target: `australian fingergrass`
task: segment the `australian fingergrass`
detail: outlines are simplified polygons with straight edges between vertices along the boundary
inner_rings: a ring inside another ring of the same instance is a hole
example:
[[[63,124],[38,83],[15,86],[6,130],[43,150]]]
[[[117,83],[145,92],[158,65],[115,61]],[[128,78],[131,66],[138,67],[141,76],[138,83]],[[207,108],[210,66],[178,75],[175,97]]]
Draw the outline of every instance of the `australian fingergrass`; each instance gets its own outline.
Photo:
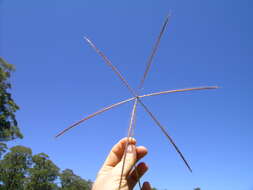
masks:
[[[147,106],[147,105],[143,103],[142,99],[147,97],[160,95],[179,92],[183,92],[201,90],[207,90],[219,88],[216,86],[210,86],[190,88],[171,90],[164,91],[151,93],[142,95],[138,95],[144,85],[145,80],[149,72],[159,45],[164,32],[169,21],[170,15],[168,15],[165,20],[163,25],[153,47],[150,55],[148,59],[144,73],[137,90],[131,87],[128,82],[118,69],[112,63],[106,55],[99,49],[97,47],[91,40],[86,37],[84,37],[85,40],[95,51],[114,72],[126,87],[130,93],[133,97],[116,103],[101,109],[89,115],[77,122],[76,122],[60,132],[55,136],[57,137],[61,136],[69,130],[90,119],[100,114],[118,106],[134,100],[129,126],[128,128],[127,141],[123,158],[123,163],[119,185],[118,189],[120,190],[122,181],[122,175],[124,170],[126,155],[127,154],[126,149],[129,143],[129,138],[134,136],[134,132],[136,116],[136,109],[138,104],[143,107],[146,112],[160,129],[161,131],[169,141],[179,155],[190,172],[193,172],[188,162],[178,147],[175,142],[161,123],[157,118],[151,111]],[[135,165],[134,169],[136,173],[136,176],[139,176],[138,171]],[[140,181],[138,181],[140,189],[141,188]]]

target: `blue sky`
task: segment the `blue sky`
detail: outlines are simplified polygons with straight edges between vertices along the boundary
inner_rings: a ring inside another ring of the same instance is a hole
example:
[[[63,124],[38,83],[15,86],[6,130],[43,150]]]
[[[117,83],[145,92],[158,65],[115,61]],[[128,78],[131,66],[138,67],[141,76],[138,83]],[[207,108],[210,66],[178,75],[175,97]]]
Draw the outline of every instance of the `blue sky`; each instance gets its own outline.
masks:
[[[249,0],[214,0],[210,1],[192,0],[122,1],[110,0],[106,1],[90,0],[47,0],[41,1],[25,0],[21,1],[0,0],[0,54],[10,63],[16,65],[16,71],[12,78],[13,88],[12,92],[16,101],[21,108],[17,115],[20,127],[25,136],[24,140],[16,140],[9,145],[20,144],[31,147],[35,153],[46,152],[60,168],[71,168],[79,175],[85,178],[94,180],[97,172],[113,144],[126,135],[132,103],[121,106],[86,122],[58,139],[53,138],[55,134],[72,123],[101,108],[132,96],[97,54],[84,42],[83,37],[87,35],[103,51],[122,72],[132,86],[137,87],[155,39],[168,12],[172,12],[171,20],[164,35],[142,93],[197,86],[216,85],[223,87],[218,90],[172,94],[147,98],[143,100],[167,129],[191,164],[194,173],[190,174],[168,141],[140,106],[137,111],[137,121],[136,138],[139,144],[148,147],[149,153],[145,159],[150,168],[143,180],[148,180],[156,187],[162,189],[181,190],[192,189],[198,186],[206,190],[253,190],[253,153],[252,149],[253,141],[252,97],[253,67],[252,8],[253,2]]]

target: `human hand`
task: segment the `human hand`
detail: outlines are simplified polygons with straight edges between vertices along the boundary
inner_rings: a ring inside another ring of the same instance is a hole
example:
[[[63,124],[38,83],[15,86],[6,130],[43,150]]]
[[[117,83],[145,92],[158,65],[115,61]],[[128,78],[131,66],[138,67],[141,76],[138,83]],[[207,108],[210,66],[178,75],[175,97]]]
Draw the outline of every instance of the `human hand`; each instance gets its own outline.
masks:
[[[127,142],[127,138],[123,138],[113,147],[102,167],[98,173],[96,180],[93,186],[92,190],[118,190],[120,181],[123,163],[124,153],[126,146]],[[124,169],[122,177],[121,186],[120,190],[132,190],[140,178],[149,169],[145,163],[141,163],[135,168],[133,168],[136,162],[147,154],[147,150],[145,147],[141,146],[136,147],[136,140],[132,138],[129,138],[129,143],[127,147],[127,153],[126,155]],[[151,190],[150,184],[147,182],[145,182],[142,187],[142,190]],[[135,171],[137,168],[137,172]]]

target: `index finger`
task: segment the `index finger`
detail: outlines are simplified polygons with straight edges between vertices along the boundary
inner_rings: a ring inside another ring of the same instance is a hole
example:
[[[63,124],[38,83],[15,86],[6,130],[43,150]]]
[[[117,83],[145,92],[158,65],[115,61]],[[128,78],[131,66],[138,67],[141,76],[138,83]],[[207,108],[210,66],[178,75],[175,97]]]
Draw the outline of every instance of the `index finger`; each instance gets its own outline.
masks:
[[[130,137],[128,138],[126,137],[122,139],[115,145],[114,145],[106,159],[103,165],[103,167],[107,166],[108,167],[113,167],[117,165],[121,160],[124,154],[124,151],[126,147],[127,141],[130,144],[134,145],[136,144],[136,140],[134,138]]]

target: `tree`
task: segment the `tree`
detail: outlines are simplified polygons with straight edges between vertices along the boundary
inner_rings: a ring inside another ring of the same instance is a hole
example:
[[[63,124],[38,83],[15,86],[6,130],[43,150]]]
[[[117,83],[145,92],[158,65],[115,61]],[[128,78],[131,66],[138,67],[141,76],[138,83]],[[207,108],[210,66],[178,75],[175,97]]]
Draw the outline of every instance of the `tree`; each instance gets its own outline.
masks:
[[[91,189],[91,182],[85,180],[78,176],[74,174],[72,170],[68,169],[66,169],[60,174],[61,184],[61,190],[87,190]]]
[[[0,161],[0,170],[1,170],[0,174],[1,190],[24,190],[25,178],[27,175],[28,169],[31,165],[32,161],[32,153],[31,149],[23,146],[15,146],[10,149],[10,151],[4,157],[4,159]]]
[[[6,144],[4,143],[0,143],[0,158],[2,158],[2,155],[6,152],[8,148]]]
[[[19,138],[23,138],[23,136],[19,129],[15,114],[15,113],[19,108],[12,98],[10,91],[11,85],[9,80],[12,72],[14,71],[14,65],[9,64],[0,57],[0,160],[0,190],[57,190],[61,189],[68,190],[80,190],[78,189],[86,190],[91,189],[91,183],[74,174],[72,170],[64,170],[60,176],[58,167],[50,160],[48,155],[42,153],[32,156],[32,149],[22,146],[15,146],[9,149],[4,142]],[[60,182],[62,187],[58,187],[56,183],[59,178],[63,180],[58,182]]]
[[[56,186],[55,181],[59,175],[59,169],[50,159],[49,161],[49,156],[43,153],[39,153],[41,154],[34,155],[32,158],[33,163],[33,167],[29,169],[29,174],[28,181],[26,186],[26,190],[53,190],[57,189],[57,184]]]
[[[202,190],[198,187],[196,188],[193,189],[195,190]]]
[[[11,85],[9,81],[12,72],[15,70],[13,65],[9,64],[3,59],[0,56],[0,141],[7,141],[12,140],[18,138],[23,138],[23,136],[20,131],[18,125],[15,115],[15,113],[19,108],[12,98],[12,97],[9,91],[11,89]]]

